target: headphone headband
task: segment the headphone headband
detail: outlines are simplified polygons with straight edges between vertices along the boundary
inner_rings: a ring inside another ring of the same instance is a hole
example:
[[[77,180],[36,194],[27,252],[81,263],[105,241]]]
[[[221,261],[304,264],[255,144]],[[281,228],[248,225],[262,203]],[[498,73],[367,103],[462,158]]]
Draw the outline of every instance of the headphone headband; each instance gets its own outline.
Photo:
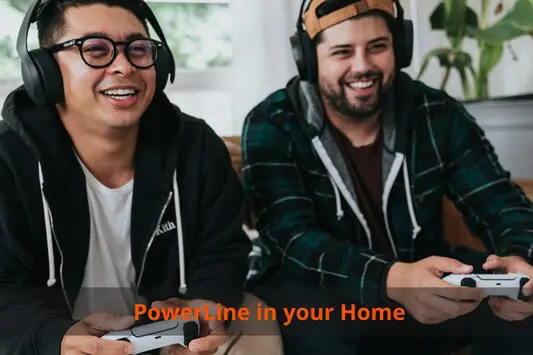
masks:
[[[54,56],[44,48],[38,48],[29,52],[27,44],[29,30],[32,24],[37,21],[43,10],[56,0],[34,0],[26,12],[18,34],[16,48],[21,61],[21,69],[24,85],[29,95],[35,102],[40,104],[49,103],[60,103],[64,101],[64,96],[62,76]],[[145,1],[141,1],[143,13],[146,17],[146,19],[154,29],[163,44],[163,48],[160,52],[154,65],[156,72],[156,89],[163,91],[169,79],[171,83],[175,80],[175,61],[162,30],[152,10]]]
[[[41,5],[41,0],[36,0],[31,4],[24,17],[18,34],[16,48],[19,56],[27,56],[28,52],[27,42],[29,30],[31,24],[37,21],[38,16],[42,10],[50,0],[44,0],[48,2],[46,2]]]
[[[160,38],[162,42],[169,51],[170,53],[170,48],[169,48],[164,34],[153,12],[146,2],[142,1],[143,5],[143,10],[149,23],[151,24],[159,38]],[[171,64],[172,69],[169,74],[170,76],[170,82],[173,83],[175,78],[175,61],[173,56],[170,56]]]

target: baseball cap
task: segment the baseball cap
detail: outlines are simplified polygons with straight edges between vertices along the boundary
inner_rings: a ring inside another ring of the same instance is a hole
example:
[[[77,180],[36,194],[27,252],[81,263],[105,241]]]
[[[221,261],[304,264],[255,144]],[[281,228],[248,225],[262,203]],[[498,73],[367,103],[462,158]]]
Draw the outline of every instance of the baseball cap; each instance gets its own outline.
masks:
[[[395,18],[395,0],[346,0],[342,1],[322,0],[311,0],[308,9],[303,16],[303,20],[307,33],[312,41],[318,33],[326,29],[355,16],[374,10],[382,11]],[[345,5],[330,12],[323,16],[319,16],[320,8],[326,3],[335,3],[333,6],[339,3]]]

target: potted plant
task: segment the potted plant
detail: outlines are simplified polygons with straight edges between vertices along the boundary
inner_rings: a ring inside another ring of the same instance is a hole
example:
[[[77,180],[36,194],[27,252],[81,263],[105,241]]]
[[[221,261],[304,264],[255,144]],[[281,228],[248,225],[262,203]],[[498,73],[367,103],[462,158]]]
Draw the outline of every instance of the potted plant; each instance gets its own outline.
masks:
[[[424,73],[431,59],[436,58],[445,70],[440,87],[445,91],[451,71],[456,70],[460,77],[465,100],[482,99],[490,97],[488,86],[489,75],[501,59],[505,43],[520,36],[528,35],[533,37],[533,0],[516,0],[513,7],[497,22],[491,25],[488,24],[489,6],[489,0],[481,0],[481,11],[479,16],[464,0],[442,0],[430,16],[430,22],[432,30],[440,30],[445,32],[450,44],[449,48],[436,48],[430,51],[424,56],[418,76],[419,80]],[[463,50],[463,43],[466,38],[472,38],[476,40],[479,48],[479,62],[475,66],[472,57],[469,53]],[[496,14],[503,12],[503,4],[501,1],[495,9]]]

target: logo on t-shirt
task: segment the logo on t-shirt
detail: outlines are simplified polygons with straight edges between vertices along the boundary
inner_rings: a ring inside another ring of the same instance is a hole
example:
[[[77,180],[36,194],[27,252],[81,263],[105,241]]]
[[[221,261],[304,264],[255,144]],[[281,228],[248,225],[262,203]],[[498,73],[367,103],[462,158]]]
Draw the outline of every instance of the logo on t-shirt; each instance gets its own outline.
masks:
[[[156,231],[155,236],[158,236],[165,233],[170,231],[176,229],[176,227],[175,223],[171,221],[167,221],[159,225],[158,229]]]

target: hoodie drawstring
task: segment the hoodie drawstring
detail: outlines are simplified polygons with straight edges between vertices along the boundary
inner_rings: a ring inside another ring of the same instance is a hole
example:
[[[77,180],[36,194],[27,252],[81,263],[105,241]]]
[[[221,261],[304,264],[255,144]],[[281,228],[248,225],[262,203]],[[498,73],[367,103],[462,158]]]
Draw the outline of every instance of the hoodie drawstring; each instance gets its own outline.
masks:
[[[412,239],[416,239],[417,236],[421,229],[421,228],[418,224],[414,211],[414,207],[413,205],[409,178],[408,169],[405,159],[403,162],[404,185],[405,187],[407,204],[410,217],[413,228],[413,232]]]
[[[343,218],[344,214],[342,207],[339,190],[332,177],[329,173],[328,176],[332,185],[335,195],[336,207],[336,211],[337,219],[339,220]]]
[[[407,204],[409,214],[413,228],[413,232],[412,239],[416,239],[417,236],[421,229],[417,221],[414,209],[410,187],[410,183],[407,164],[404,159],[402,166],[403,165],[404,186],[405,188]],[[335,195],[336,207],[336,211],[337,219],[339,220],[343,218],[344,214],[342,207],[339,189],[335,183],[330,173],[328,176],[334,190]]]
[[[44,192],[44,181],[41,164],[38,162],[38,167],[40,187],[43,206],[47,246],[48,255],[49,277],[47,281],[47,286],[50,287],[54,286],[56,282],[55,267],[55,261],[52,236],[52,229],[50,211]],[[181,295],[185,294],[187,290],[185,275],[184,239],[183,238],[179,192],[177,181],[177,170],[174,171],[173,185],[173,189],[175,209],[176,224],[178,244],[180,277],[180,282],[179,291]]]
[[[179,291],[182,296],[187,292],[187,288],[185,276],[185,266],[184,245],[182,225],[181,217],[180,198],[178,186],[177,181],[177,170],[175,170],[173,180],[174,202],[175,206],[176,226],[178,237],[178,250],[179,254],[178,258],[179,260],[180,282]]]
[[[43,206],[46,234],[47,248],[48,254],[49,278],[47,282],[47,287],[51,287],[56,284],[55,269],[55,262],[52,237],[52,232],[50,216],[50,210],[44,192],[44,180],[41,165],[39,161],[38,165],[39,177],[41,194]]]

